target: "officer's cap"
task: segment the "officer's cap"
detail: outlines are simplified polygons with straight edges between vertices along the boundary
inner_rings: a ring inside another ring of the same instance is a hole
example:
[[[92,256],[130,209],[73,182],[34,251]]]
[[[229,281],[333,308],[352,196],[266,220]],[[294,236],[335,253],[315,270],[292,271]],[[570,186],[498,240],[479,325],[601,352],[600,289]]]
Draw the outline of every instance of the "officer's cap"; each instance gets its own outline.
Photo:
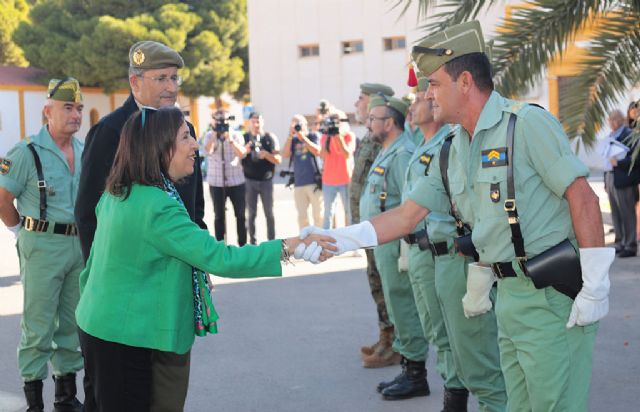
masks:
[[[428,76],[437,70],[444,64],[453,59],[464,55],[478,52],[482,53],[486,53],[485,44],[480,24],[477,20],[452,26],[447,29],[427,37],[416,46],[414,46],[411,54],[412,58],[418,69],[423,75]]]
[[[181,69],[185,64],[182,58],[176,51],[165,45],[159,42],[146,40],[135,43],[130,49],[129,54],[129,61],[130,67],[147,70],[148,69],[159,69],[174,66]]]
[[[75,78],[69,77],[61,79],[51,79],[48,86],[47,98],[54,100],[79,103],[82,101],[82,96],[79,83]]]
[[[360,86],[361,92],[366,95],[373,95],[377,93],[381,93],[388,96],[394,96],[394,90],[390,87],[386,85],[377,83],[361,83]]]
[[[370,110],[375,107],[379,106],[383,106],[390,107],[404,116],[405,116],[410,105],[407,101],[379,93],[370,97],[368,108]]]

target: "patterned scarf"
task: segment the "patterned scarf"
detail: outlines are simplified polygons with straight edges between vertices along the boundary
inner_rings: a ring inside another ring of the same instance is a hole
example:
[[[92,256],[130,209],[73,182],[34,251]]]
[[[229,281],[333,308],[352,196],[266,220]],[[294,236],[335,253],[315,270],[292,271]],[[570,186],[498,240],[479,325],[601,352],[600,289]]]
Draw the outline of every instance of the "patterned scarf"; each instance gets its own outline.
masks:
[[[206,275],[203,271],[195,267],[192,267],[192,279],[194,302],[194,331],[197,336],[204,336],[208,333],[214,334],[217,333],[217,321],[219,318],[212,301],[211,292],[211,288]],[[184,207],[184,203],[172,182],[163,175],[164,190],[171,198],[177,201]]]

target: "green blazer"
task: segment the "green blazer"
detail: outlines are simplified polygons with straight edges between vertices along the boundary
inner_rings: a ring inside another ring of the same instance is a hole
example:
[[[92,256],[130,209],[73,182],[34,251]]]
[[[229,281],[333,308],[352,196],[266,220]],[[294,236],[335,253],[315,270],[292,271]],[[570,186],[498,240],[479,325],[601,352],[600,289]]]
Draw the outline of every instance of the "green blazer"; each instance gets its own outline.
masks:
[[[265,242],[258,246],[247,245],[242,247],[226,246],[192,222],[183,206],[156,187],[135,185],[126,201],[105,192],[96,207],[98,223],[94,241],[86,267],[80,275],[80,300],[76,310],[77,325],[85,332],[100,339],[132,346],[149,348],[182,354],[190,349],[194,341],[194,308],[192,286],[192,266],[222,277],[243,278],[267,276],[281,276],[281,240]]]

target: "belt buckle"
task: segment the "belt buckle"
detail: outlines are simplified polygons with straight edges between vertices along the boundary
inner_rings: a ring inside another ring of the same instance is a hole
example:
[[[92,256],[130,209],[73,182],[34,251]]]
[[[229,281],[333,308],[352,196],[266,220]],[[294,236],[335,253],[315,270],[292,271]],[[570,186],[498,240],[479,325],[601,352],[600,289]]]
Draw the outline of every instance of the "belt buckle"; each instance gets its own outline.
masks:
[[[77,233],[76,226],[73,224],[67,224],[65,229],[65,233],[63,233],[67,236],[75,236]]]
[[[499,279],[504,279],[505,277],[504,273],[502,271],[499,263],[492,263],[491,266],[493,272],[495,276]]]

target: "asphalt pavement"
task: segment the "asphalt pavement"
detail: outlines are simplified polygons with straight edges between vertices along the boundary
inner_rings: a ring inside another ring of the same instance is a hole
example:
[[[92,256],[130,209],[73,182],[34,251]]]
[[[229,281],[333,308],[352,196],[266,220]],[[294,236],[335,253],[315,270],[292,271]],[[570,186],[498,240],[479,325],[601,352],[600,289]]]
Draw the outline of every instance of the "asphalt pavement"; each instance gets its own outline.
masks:
[[[443,387],[434,365],[435,357],[431,349],[428,364],[428,377],[432,392],[430,396],[400,401],[383,401],[375,390],[376,383],[396,376],[399,366],[376,369],[363,369],[358,348],[362,345],[373,343],[377,338],[376,314],[364,270],[366,263],[363,257],[336,257],[321,266],[300,262],[285,267],[283,278],[239,281],[215,278],[214,302],[220,315],[219,334],[197,339],[193,348],[190,385],[185,411],[264,412],[313,412],[342,411],[347,412],[440,411]],[[611,282],[610,313],[601,323],[595,349],[590,399],[590,412],[639,411],[637,391],[640,387],[640,321],[638,299],[640,295],[640,257],[615,260],[610,273]],[[16,358],[22,298],[15,247],[8,231],[0,228],[0,412],[15,412],[24,409],[21,381],[17,372]],[[293,236],[298,232],[292,192],[277,183],[275,194],[277,237]],[[608,207],[600,178],[596,177],[590,181],[601,199],[605,222],[609,222]],[[45,387],[46,410],[52,410],[53,382],[48,378]],[[266,230],[263,216],[258,212],[258,238],[263,241]],[[212,206],[207,198],[207,223],[212,227]],[[230,205],[228,227],[234,232],[235,224]],[[477,402],[472,399],[470,410],[477,411]],[[230,233],[229,242],[235,243],[235,233]]]

